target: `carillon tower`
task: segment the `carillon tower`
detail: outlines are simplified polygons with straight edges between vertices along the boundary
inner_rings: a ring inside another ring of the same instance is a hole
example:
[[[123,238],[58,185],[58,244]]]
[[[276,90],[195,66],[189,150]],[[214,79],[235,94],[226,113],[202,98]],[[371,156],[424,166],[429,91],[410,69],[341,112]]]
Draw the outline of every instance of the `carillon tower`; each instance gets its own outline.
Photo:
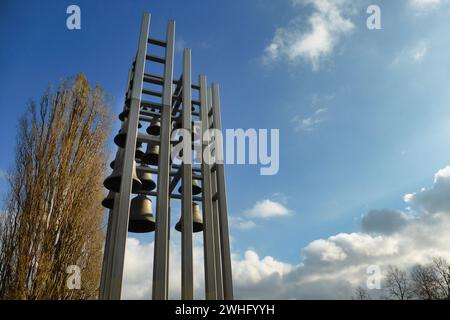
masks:
[[[205,287],[205,299],[233,299],[232,275],[230,253],[224,167],[223,161],[193,161],[210,148],[214,140],[204,139],[204,133],[209,129],[221,130],[219,86],[213,83],[209,88],[205,74],[192,80],[191,69],[191,49],[184,49],[182,73],[177,79],[173,76],[174,62],[175,22],[169,20],[165,41],[149,38],[150,14],[144,13],[142,20],[137,53],[128,75],[124,108],[119,117],[122,123],[121,128],[114,141],[118,148],[115,159],[111,164],[112,174],[103,182],[109,193],[103,204],[109,210],[109,216],[100,287],[99,299],[120,299],[121,295],[125,248],[128,232],[141,233],[154,232],[154,260],[152,297],[159,300],[168,299],[170,224],[171,218],[170,199],[181,200],[181,217],[174,229],[181,232],[182,269],[181,299],[194,299],[193,276],[193,233],[203,231]],[[179,129],[189,132],[190,147],[182,150],[181,161],[172,161],[173,148],[182,140],[173,138],[173,131]],[[163,75],[153,73],[156,65],[163,69]],[[151,53],[155,51],[164,51],[164,57]]]

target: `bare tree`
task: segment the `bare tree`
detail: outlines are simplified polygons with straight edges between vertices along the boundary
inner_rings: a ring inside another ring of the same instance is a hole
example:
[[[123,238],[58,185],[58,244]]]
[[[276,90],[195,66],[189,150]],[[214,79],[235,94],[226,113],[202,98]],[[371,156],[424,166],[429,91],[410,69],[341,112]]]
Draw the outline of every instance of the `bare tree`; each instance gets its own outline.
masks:
[[[371,298],[369,294],[367,289],[361,286],[359,286],[355,288],[354,295],[352,299],[355,300],[371,300]]]
[[[18,128],[15,164],[9,175],[9,190],[6,201],[5,214],[0,229],[0,298],[7,299],[88,299],[97,297],[103,239],[103,210],[100,203],[104,193],[102,183],[106,170],[105,142],[111,120],[108,114],[109,105],[103,91],[97,86],[93,89],[83,74],[62,83],[56,93],[49,90],[45,93],[39,105],[31,102],[28,110],[21,119]],[[81,270],[81,290],[69,290],[66,286],[67,275],[66,270],[69,265],[77,265]]]
[[[387,290],[390,297],[400,300],[407,300],[413,298],[413,292],[410,281],[407,276],[407,272],[400,269],[394,266],[389,266],[385,280],[385,287]]]
[[[440,257],[434,257],[433,260],[432,265],[435,272],[438,278],[438,283],[441,289],[442,295],[444,297],[447,299],[450,299],[450,265],[444,258]]]
[[[430,300],[435,299],[442,299],[442,291],[439,283],[439,279],[434,269],[433,265],[428,265],[424,266],[420,265],[416,265],[411,271],[411,277],[413,289],[416,297],[420,299]]]

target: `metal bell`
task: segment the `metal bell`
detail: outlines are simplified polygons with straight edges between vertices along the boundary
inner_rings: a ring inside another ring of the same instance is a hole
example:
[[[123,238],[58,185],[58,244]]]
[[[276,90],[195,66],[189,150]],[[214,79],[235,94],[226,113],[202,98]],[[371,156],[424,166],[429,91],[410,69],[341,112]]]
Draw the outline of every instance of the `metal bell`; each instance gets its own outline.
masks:
[[[197,180],[198,179],[193,179],[192,182],[192,195],[196,195],[200,194],[202,190]],[[178,190],[178,191],[181,195],[182,191],[182,186],[180,186]]]
[[[125,148],[126,143],[127,131],[128,121],[125,121],[122,125],[121,129],[120,129],[118,134],[114,137],[114,140],[115,144],[121,148]],[[142,126],[139,122],[138,128],[141,128]]]
[[[129,108],[126,108],[125,110],[120,113],[118,117],[119,117],[119,118],[122,122],[126,122],[128,118],[129,110]],[[139,121],[138,126],[138,128],[142,128],[142,125]]]
[[[125,148],[126,142],[127,133],[126,135],[126,128],[125,130],[123,125],[122,127],[119,131],[119,133],[114,137],[114,141],[117,146],[121,148]],[[141,158],[144,154],[145,153],[142,147],[142,143],[141,142],[137,142],[136,145],[135,157],[137,158]]]
[[[110,191],[109,192],[107,196],[102,202],[102,204],[104,207],[112,210],[114,206],[115,195],[116,194]]]
[[[114,159],[110,164],[110,168],[113,169],[114,169],[115,161]]]
[[[159,120],[154,120],[156,121],[152,121],[150,126],[146,129],[147,133],[151,135],[158,136],[160,135],[160,132],[161,124]]]
[[[128,228],[128,232],[139,233],[144,233],[151,232],[155,230],[155,219],[152,213],[152,201],[144,195],[139,195],[131,200],[130,213]]]
[[[147,191],[151,191],[156,188],[156,184],[152,179],[152,175],[150,172],[142,170],[138,170],[137,175],[140,180],[142,184],[142,190]],[[140,165],[143,167],[146,167],[142,165]]]
[[[135,154],[135,158],[140,159],[144,156],[145,152],[141,142],[137,142],[136,147]]]
[[[119,117],[119,119],[123,122],[127,119],[129,111],[129,109],[127,108],[125,109],[120,113],[118,117]]]
[[[193,231],[194,233],[203,231],[203,224],[202,217],[200,209],[200,207],[197,202],[196,204],[194,201],[192,210],[193,216]],[[182,216],[175,226],[175,229],[180,232],[181,232],[182,226]]]
[[[115,162],[114,168],[112,174],[104,180],[104,186],[109,190],[115,192],[120,192],[120,187],[122,175],[123,167],[123,163],[124,149],[119,149],[118,153],[114,162]],[[142,185],[141,181],[138,178],[136,174],[136,163],[137,162],[133,161],[132,184],[132,192],[135,193],[141,189]]]
[[[148,144],[147,146],[147,150],[142,159],[143,161],[143,163],[151,165],[158,165],[159,152],[159,148],[160,149],[158,144]]]

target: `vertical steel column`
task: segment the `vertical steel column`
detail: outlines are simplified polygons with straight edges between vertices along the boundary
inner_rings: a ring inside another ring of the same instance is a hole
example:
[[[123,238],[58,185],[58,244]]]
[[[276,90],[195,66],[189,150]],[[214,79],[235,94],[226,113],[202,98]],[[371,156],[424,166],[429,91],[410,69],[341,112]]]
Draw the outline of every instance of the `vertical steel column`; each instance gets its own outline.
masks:
[[[105,241],[100,284],[99,293],[99,299],[103,300],[108,299],[110,284],[107,280],[110,275],[112,266],[112,253],[114,249],[112,247],[112,241],[115,237],[115,230],[117,223],[118,209],[117,205],[114,205],[112,210],[109,211],[108,222]],[[130,96],[131,92],[131,86],[130,84],[134,70],[132,66],[129,71],[127,80],[126,84],[126,88],[125,105],[123,111],[127,108],[126,102]],[[115,159],[115,163],[121,162],[120,155],[120,147],[116,154]],[[116,192],[114,195],[114,204],[118,204],[118,195]]]
[[[233,299],[232,269],[231,264],[231,259],[228,224],[227,209],[226,186],[224,168],[223,162],[216,162],[215,166],[216,168],[216,172],[218,195],[219,220],[221,244],[221,253],[223,273],[223,283],[224,297],[227,301]],[[221,118],[219,86],[218,84],[213,84],[212,89],[212,97],[213,117],[214,129],[222,130]]]
[[[171,121],[173,86],[173,64],[175,31],[175,23],[172,19],[168,24],[166,39],[166,48],[163,80],[162,107],[159,164],[158,162],[157,209],[155,239],[153,278],[153,291],[152,298],[156,300],[163,300],[168,299],[168,282],[169,264],[170,212],[169,183],[171,143]]]
[[[212,169],[211,174],[211,179],[212,201],[212,211],[213,233],[215,248],[216,279],[217,285],[217,300],[224,300],[223,293],[223,280],[222,261],[220,251],[221,253],[221,246],[219,226],[219,220],[218,213],[219,211],[217,197],[217,186],[216,171]],[[212,91],[211,86],[208,90],[208,118],[212,107]],[[209,119],[208,125],[214,127],[213,119]]]
[[[211,177],[211,166],[207,163],[208,159],[205,160],[205,156],[209,151],[209,141],[203,141],[205,132],[207,132],[209,128],[207,90],[207,83],[205,75],[200,75],[199,79],[200,89],[200,111],[202,126],[202,149],[203,159],[201,167],[203,178],[202,189],[203,211],[203,220],[204,226],[203,231],[203,235],[205,278],[205,295],[206,299],[211,300],[217,299],[216,273],[215,256],[215,249],[213,229],[212,210]]]
[[[110,276],[112,263],[111,259],[111,255],[113,250],[112,245],[112,240],[115,236],[115,229],[114,227],[117,223],[117,206],[114,206],[112,210],[109,210],[108,223],[106,236],[104,248],[104,253],[103,257],[101,278],[99,292],[99,299],[104,300],[108,299],[110,284],[107,280]],[[117,203],[119,195],[116,192],[114,195],[114,203]]]
[[[109,299],[120,299],[121,294],[124,260],[127,236],[130,205],[131,200],[133,167],[135,163],[134,157],[135,153],[142,89],[148,35],[150,20],[150,13],[145,13],[142,18],[138,49],[135,65],[131,95],[130,109],[128,115],[128,123],[126,141],[123,160],[123,170],[120,189],[119,201],[114,205],[118,207],[118,218],[115,230],[115,236],[112,242],[113,250],[113,261],[111,273],[108,280],[110,283],[110,289]]]
[[[183,144],[188,148],[183,148],[183,159],[187,159],[189,162],[183,161],[182,170],[182,223],[181,227],[182,233],[182,273],[181,277],[182,285],[182,292],[181,296],[183,300],[192,300],[194,296],[193,293],[193,227],[192,204],[192,158],[191,139],[192,125],[191,106],[192,102],[191,83],[191,49],[184,49],[183,56],[182,94],[182,128],[189,132],[188,137],[184,136],[183,139],[189,139],[187,142],[183,140]]]

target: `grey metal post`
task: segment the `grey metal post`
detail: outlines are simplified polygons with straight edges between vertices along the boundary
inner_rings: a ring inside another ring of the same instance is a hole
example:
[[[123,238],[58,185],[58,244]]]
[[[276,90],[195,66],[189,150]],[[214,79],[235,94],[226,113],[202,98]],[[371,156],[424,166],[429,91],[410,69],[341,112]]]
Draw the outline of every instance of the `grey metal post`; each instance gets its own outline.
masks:
[[[189,147],[183,149],[183,158],[189,160],[188,163],[183,160],[182,171],[182,223],[181,227],[182,233],[182,273],[181,277],[182,285],[182,294],[181,296],[183,300],[192,300],[194,296],[193,289],[193,227],[192,204],[192,159],[191,138],[192,126],[191,105],[192,101],[191,84],[191,49],[184,49],[183,55],[182,98],[182,128],[189,132],[189,136],[183,139],[189,139],[189,143],[182,142]]]
[[[223,280],[222,261],[220,251],[221,253],[221,246],[219,226],[219,220],[218,213],[219,211],[217,197],[217,186],[216,171],[212,169],[211,176],[212,204],[212,214],[213,230],[215,250],[216,277],[217,287],[217,300],[224,300],[223,291]],[[212,89],[208,87],[208,111],[212,109]],[[214,122],[209,119],[208,125],[214,127]]]
[[[115,230],[117,223],[118,209],[116,204],[110,212],[109,210],[108,222],[105,242],[101,276],[99,292],[99,299],[103,300],[108,299],[109,293],[110,284],[108,280],[107,280],[110,275],[112,267],[112,253],[114,249],[112,246],[113,241],[111,239],[115,239]],[[130,68],[126,84],[126,95],[125,102],[130,97],[131,93],[131,88],[130,84],[132,77],[133,72],[133,68]],[[115,161],[120,161],[120,147],[116,154]],[[114,204],[118,203],[118,195],[116,192],[114,195]],[[126,107],[125,105],[124,111]]]
[[[221,244],[221,252],[223,276],[223,285],[224,297],[227,301],[233,299],[232,269],[231,262],[231,258],[229,238],[228,219],[227,214],[228,210],[227,208],[226,185],[224,169],[224,164],[220,162],[216,162],[216,174],[218,193],[219,220]],[[219,84],[213,84],[212,89],[212,96],[213,118],[214,128],[222,131],[222,126],[220,112],[220,103]]]
[[[132,187],[132,174],[135,163],[134,159],[136,144],[141,97],[148,35],[150,20],[150,13],[145,13],[142,18],[138,49],[135,65],[131,95],[130,109],[128,116],[128,124],[125,149],[123,160],[123,170],[120,189],[120,195],[118,203],[114,203],[118,208],[118,219],[115,231],[115,236],[112,242],[114,251],[112,256],[113,260],[111,274],[109,279],[110,285],[110,290],[109,299],[120,299],[121,293],[123,272],[124,260],[127,236]]]
[[[175,23],[172,19],[168,24],[166,39],[166,47],[163,84],[161,119],[160,146],[157,188],[158,193],[157,200],[157,214],[156,219],[155,242],[153,277],[153,291],[152,298],[156,300],[164,300],[168,298],[169,249],[170,228],[170,205],[169,190],[170,158],[171,146],[170,142],[171,132],[171,117],[173,85],[173,63],[175,32]]]
[[[109,210],[108,223],[106,236],[104,248],[104,252],[102,266],[100,285],[99,292],[99,299],[103,300],[107,299],[106,293],[109,292],[109,283],[107,280],[108,275],[111,269],[111,254],[113,249],[111,247],[112,242],[111,238],[113,238],[114,226],[117,220],[117,210],[111,209],[113,210]],[[119,196],[116,194],[113,195],[115,199]]]
[[[203,182],[202,183],[203,215],[203,221],[204,225],[203,232],[204,259],[205,275],[205,295],[206,299],[213,300],[217,299],[216,273],[215,256],[215,249],[213,229],[212,210],[211,177],[211,166],[203,159],[201,167],[202,167]],[[209,129],[207,91],[207,83],[205,75],[200,75],[199,79],[200,91],[200,110],[202,126],[202,153],[205,157],[205,148],[206,150],[210,142],[203,141],[204,133]]]

